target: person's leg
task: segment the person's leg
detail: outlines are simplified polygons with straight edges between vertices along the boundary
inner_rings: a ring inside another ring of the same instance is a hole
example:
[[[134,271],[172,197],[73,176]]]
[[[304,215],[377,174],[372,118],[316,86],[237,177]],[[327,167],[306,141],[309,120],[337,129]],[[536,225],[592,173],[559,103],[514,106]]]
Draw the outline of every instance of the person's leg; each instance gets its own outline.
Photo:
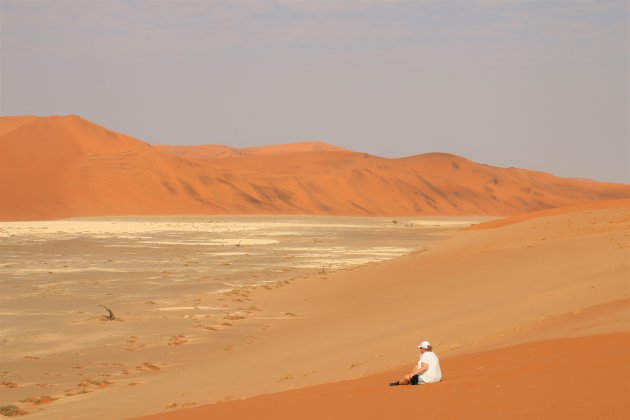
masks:
[[[388,385],[394,386],[395,385],[409,385],[411,382],[413,378],[417,378],[419,376],[417,375],[412,375],[411,374],[403,376],[401,380],[394,382]]]
[[[403,385],[418,385],[426,383],[418,376],[420,375],[413,375],[409,374],[411,375],[407,375],[400,380],[389,384],[390,386]]]
[[[409,374],[407,375],[405,375],[402,379],[398,381],[400,385],[407,385],[411,382],[413,375]]]

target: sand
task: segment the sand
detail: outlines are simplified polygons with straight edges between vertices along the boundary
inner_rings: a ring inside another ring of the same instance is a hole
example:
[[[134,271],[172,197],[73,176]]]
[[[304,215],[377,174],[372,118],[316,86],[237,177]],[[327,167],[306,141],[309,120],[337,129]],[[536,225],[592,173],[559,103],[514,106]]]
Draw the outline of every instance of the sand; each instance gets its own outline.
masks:
[[[65,415],[68,406],[76,406],[80,395],[87,404],[95,392],[115,384],[133,386],[135,390],[161,379],[155,373],[175,367],[187,371],[196,368],[197,358],[182,361],[182,352],[174,349],[185,345],[197,349],[211,346],[222,352],[239,342],[255,340],[245,330],[229,331],[248,318],[266,328],[267,319],[288,319],[295,315],[284,313],[265,314],[253,304],[249,294],[258,288],[268,291],[314,274],[324,278],[330,273],[390,259],[407,254],[442,238],[455,228],[486,219],[466,220],[461,218],[412,220],[401,219],[395,223],[390,219],[334,217],[231,216],[210,218],[188,217],[83,218],[54,221],[0,222],[0,275],[3,287],[0,309],[2,340],[0,344],[3,399],[0,403],[52,396]],[[117,319],[112,321],[105,319],[109,307]],[[47,405],[43,415],[52,415]]]
[[[135,332],[133,316],[124,322],[97,321],[101,330],[127,329],[129,342],[115,344],[94,355],[66,355],[78,383],[71,396],[49,395],[60,399],[38,407],[23,403],[32,418],[89,418],[98,409],[108,407],[102,418],[123,418],[168,411],[183,419],[197,414],[184,409],[215,410],[219,418],[240,418],[241,411],[255,409],[274,418],[295,418],[294,402],[320,419],[318,413],[345,418],[389,418],[390,408],[400,405],[402,413],[421,402],[418,392],[431,394],[433,418],[483,418],[487,406],[490,418],[501,418],[508,406],[515,407],[508,417],[525,419],[553,412],[552,418],[590,418],[596,410],[617,410],[608,418],[623,418],[628,412],[619,394],[629,382],[628,371],[616,367],[626,355],[615,350],[625,348],[630,324],[629,280],[630,270],[630,207],[606,206],[539,217],[502,227],[460,232],[427,245],[422,252],[324,275],[317,274],[285,283],[242,289],[221,297],[235,309],[229,327],[210,332],[212,339],[204,343],[188,339],[189,331],[166,330],[161,345],[148,350],[136,350],[146,339]],[[445,362],[445,382],[426,389],[385,387],[418,360],[416,344],[421,339],[430,339]],[[598,366],[608,383],[593,382],[593,387],[580,387],[581,362],[584,351],[569,352],[577,346],[598,348],[602,356]],[[51,369],[45,356],[38,359],[23,359],[44,371]],[[546,353],[552,362],[538,367],[531,353]],[[3,381],[23,386],[8,372]],[[541,385],[526,373],[533,372],[545,379]],[[5,387],[3,394],[9,396],[20,390]],[[239,307],[253,311],[241,319]],[[479,374],[485,380],[483,386],[474,385]],[[351,417],[348,411],[355,407],[359,416]],[[201,405],[232,401],[205,408]],[[273,411],[280,406],[287,406],[284,412]],[[36,396],[47,395],[45,386]],[[99,376],[110,368],[110,377]],[[591,400],[583,398],[588,390]]]
[[[236,148],[218,145],[182,146],[156,145],[157,149],[183,158],[201,160],[211,160],[221,158],[240,156],[248,156],[271,155],[293,153],[302,153],[328,151],[346,151],[348,150],[323,142],[298,142],[289,144],[254,147]]]
[[[393,217],[435,215],[455,216],[482,215],[487,216],[510,215],[591,201],[630,198],[630,185],[561,178],[545,173],[515,168],[499,168],[474,162],[459,156],[441,153],[432,153],[396,159],[388,159],[343,149],[323,143],[309,143],[231,150],[222,146],[158,147],[98,125],[77,116],[60,117],[0,117],[0,220],[47,220],[82,216],[251,214],[382,216]]]
[[[281,382],[294,382],[296,390],[190,409],[171,406],[172,413],[146,418],[239,418],[256,413],[256,418],[292,418],[385,419],[418,411],[438,419],[481,418],[552,418],[556,419],[625,418],[630,413],[627,397],[630,375],[627,365],[630,318],[629,282],[630,276],[629,207],[605,207],[597,209],[545,216],[500,228],[466,231],[424,253],[403,258],[351,274],[344,273],[326,285],[305,281],[267,296],[266,302],[287,299],[290,290],[303,315],[284,330],[292,340],[281,342],[282,331],[274,335],[274,342],[288,347],[278,359],[272,351],[252,354],[264,366],[252,369],[259,381],[267,371],[285,367]],[[405,372],[417,360],[417,341],[429,337],[444,361],[445,382],[420,388],[390,388],[385,385]],[[304,379],[328,369],[332,384],[303,388],[317,382]],[[223,400],[240,399],[237,386]],[[274,391],[261,385],[260,395]],[[594,352],[599,356],[586,362],[589,352]],[[344,382],[334,382],[351,377],[360,378]]]
[[[627,418],[628,369],[618,367],[627,356],[630,309],[630,185],[564,178],[518,168],[496,168],[450,154],[433,153],[397,159],[386,159],[318,143],[235,149],[223,146],[159,147],[102,127],[78,117],[0,117],[0,220],[0,234],[3,276],[0,405],[13,404],[33,418],[118,419],[157,413],[157,418],[237,418],[254,415],[258,418],[388,418],[427,410],[431,418]],[[445,363],[445,382],[420,388],[385,387],[417,361],[417,342],[429,338]],[[209,215],[249,215],[237,222],[210,230]],[[316,223],[327,234],[315,234],[306,222],[298,230],[294,224],[307,214],[331,217]],[[511,216],[468,228],[470,216]],[[281,214],[295,220],[267,227],[263,218]],[[121,216],[117,219],[42,221],[79,216]],[[594,348],[601,357],[585,365],[585,355]],[[378,235],[372,230],[376,215],[384,217]],[[128,215],[170,220],[130,221]],[[338,216],[362,216],[360,220],[340,222]],[[246,217],[252,217],[258,227],[246,230]],[[593,366],[601,375],[584,382]],[[181,215],[195,215],[197,221],[180,221]],[[382,236],[385,226],[399,233]]]
[[[630,357],[630,332],[565,339],[540,341],[488,351],[441,359],[442,367],[450,373],[441,383],[429,386],[388,388],[383,385],[407,371],[395,371],[353,380],[256,397],[145,417],[142,419],[240,419],[245,418],[270,419],[388,419],[412,416],[435,419],[477,419],[481,420],[526,419],[623,419],[630,413],[630,403],[628,399],[630,370],[627,362]],[[605,354],[606,357],[592,357],[596,354]],[[602,376],[591,372],[606,372]],[[587,363],[588,369],[579,368]]]

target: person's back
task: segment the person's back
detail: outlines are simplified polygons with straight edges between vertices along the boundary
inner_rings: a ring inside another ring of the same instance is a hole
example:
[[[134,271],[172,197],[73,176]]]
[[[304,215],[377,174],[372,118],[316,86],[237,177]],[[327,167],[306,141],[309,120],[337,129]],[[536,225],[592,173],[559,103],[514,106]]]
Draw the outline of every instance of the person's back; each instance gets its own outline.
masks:
[[[442,375],[438,357],[433,351],[427,351],[422,354],[417,367],[421,367],[422,363],[426,363],[428,365],[428,369],[424,372],[418,375],[425,383],[437,382],[441,381]]]

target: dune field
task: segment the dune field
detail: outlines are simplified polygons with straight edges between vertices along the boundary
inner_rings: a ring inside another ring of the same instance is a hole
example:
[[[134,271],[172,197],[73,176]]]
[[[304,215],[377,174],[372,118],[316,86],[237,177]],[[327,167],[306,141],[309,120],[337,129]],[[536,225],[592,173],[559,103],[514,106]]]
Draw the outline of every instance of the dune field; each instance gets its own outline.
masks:
[[[478,215],[487,216],[510,215],[591,201],[630,198],[630,185],[562,178],[545,173],[516,168],[500,168],[473,162],[462,157],[443,153],[434,153],[391,159],[346,150],[323,143],[305,143],[231,150],[223,146],[155,146],[100,126],[77,116],[59,117],[0,117],[0,197],[0,220],[46,220],[81,216],[205,214],[258,214],[376,216],[454,215],[463,216]]]
[[[0,117],[0,270],[3,292],[0,302],[0,413],[47,419],[116,419],[127,418],[388,419],[415,414],[437,419],[621,419],[629,417],[630,371],[630,185],[564,178],[526,169],[493,167],[450,154],[436,153],[389,159],[315,142],[238,149],[222,145],[180,146],[153,145],[74,116],[59,117]],[[429,339],[442,362],[444,381],[419,387],[387,387],[417,362],[419,340]]]

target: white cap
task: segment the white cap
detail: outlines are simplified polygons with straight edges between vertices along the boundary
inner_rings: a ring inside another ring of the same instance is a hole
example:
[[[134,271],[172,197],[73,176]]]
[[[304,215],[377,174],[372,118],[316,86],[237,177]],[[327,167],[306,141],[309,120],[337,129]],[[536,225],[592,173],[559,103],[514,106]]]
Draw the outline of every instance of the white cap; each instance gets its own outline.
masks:
[[[422,341],[418,346],[418,347],[423,349],[427,349],[431,346],[430,342],[425,340],[426,341]]]

